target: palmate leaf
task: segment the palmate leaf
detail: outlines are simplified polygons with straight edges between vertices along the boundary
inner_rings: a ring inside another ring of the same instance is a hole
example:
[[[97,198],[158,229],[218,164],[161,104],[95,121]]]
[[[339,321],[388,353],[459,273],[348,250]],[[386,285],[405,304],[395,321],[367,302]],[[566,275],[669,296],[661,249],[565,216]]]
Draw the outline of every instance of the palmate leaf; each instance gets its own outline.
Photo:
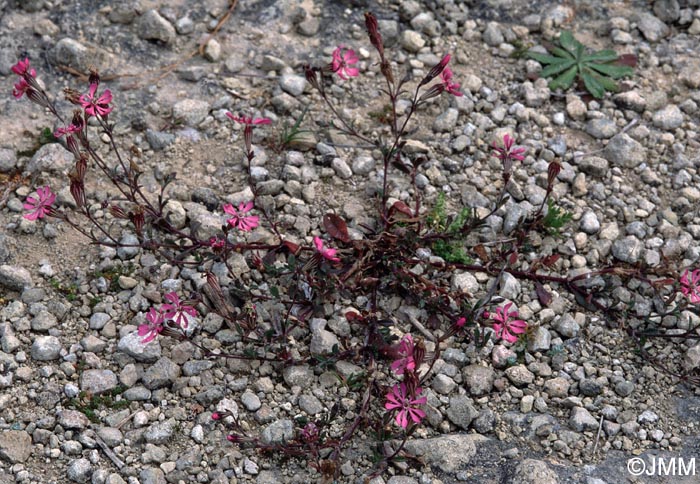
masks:
[[[578,78],[592,95],[597,98],[602,98],[606,91],[616,92],[618,87],[614,80],[634,74],[632,67],[620,64],[615,64],[620,58],[614,50],[608,49],[595,52],[588,52],[585,46],[575,38],[570,31],[562,31],[559,38],[559,46],[549,47],[549,53],[545,54],[533,52],[528,52],[528,56],[536,60],[545,66],[540,73],[540,77],[553,78],[549,85],[551,89],[567,89],[573,85],[574,81]]]

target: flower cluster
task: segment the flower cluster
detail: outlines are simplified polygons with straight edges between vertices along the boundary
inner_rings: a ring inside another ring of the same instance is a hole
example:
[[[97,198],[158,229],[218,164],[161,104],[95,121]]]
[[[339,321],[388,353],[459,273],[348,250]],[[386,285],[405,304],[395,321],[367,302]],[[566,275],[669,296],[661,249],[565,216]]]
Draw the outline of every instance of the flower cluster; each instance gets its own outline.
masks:
[[[397,411],[395,418],[396,423],[403,428],[407,428],[409,424],[409,419],[415,424],[419,424],[426,414],[420,407],[426,403],[427,397],[419,397],[422,391],[418,384],[419,379],[417,372],[423,360],[425,353],[425,349],[422,342],[415,343],[411,334],[406,334],[399,343],[395,352],[397,357],[391,365],[392,371],[398,375],[403,375],[404,379],[401,383],[394,385],[386,396],[385,410]]]
[[[151,307],[146,315],[146,323],[139,325],[138,330],[139,336],[144,336],[142,343],[147,343],[153,340],[157,335],[161,333],[167,328],[166,323],[170,321],[174,322],[176,326],[182,329],[187,329],[189,322],[187,317],[196,317],[198,313],[195,308],[184,303],[174,291],[163,295],[168,302],[161,305],[159,309]]]
[[[524,333],[527,328],[527,324],[525,321],[518,319],[518,311],[510,311],[512,304],[510,302],[505,305],[496,309],[496,314],[492,315],[485,311],[483,316],[487,318],[491,317],[495,321],[493,327],[497,339],[502,339],[510,343],[514,343],[518,339],[518,335]]]
[[[336,255],[338,249],[324,248],[323,240],[319,237],[315,236],[313,240],[316,249],[319,254],[324,258],[332,262],[340,262],[340,259]]]
[[[110,89],[105,89],[103,93],[97,98],[96,92],[98,85],[97,81],[90,84],[88,94],[80,95],[79,102],[85,111],[86,116],[96,116],[105,117],[113,110],[109,105],[112,101],[112,95]]]
[[[31,82],[36,76],[36,70],[30,67],[30,62],[28,58],[23,59],[25,60],[19,60],[15,65],[11,67],[12,72],[20,77],[17,83],[14,84],[13,95],[16,99],[20,99],[25,93],[30,94],[32,89]]]
[[[26,220],[35,220],[40,219],[47,215],[50,215],[53,209],[52,206],[57,196],[52,192],[49,186],[45,186],[37,189],[38,198],[28,196],[23,206],[24,209],[30,211],[23,216]]]
[[[515,139],[508,134],[503,136],[503,146],[498,146],[494,141],[492,148],[494,149],[493,156],[499,158],[503,164],[504,170],[504,176],[509,177],[512,169],[513,163],[515,160],[519,161],[523,161],[527,150],[523,147],[514,147]]]
[[[334,50],[332,54],[331,71],[337,74],[342,80],[347,80],[351,77],[355,77],[359,75],[359,70],[357,67],[353,67],[358,61],[358,57],[354,50],[345,48],[345,46],[341,45]]]

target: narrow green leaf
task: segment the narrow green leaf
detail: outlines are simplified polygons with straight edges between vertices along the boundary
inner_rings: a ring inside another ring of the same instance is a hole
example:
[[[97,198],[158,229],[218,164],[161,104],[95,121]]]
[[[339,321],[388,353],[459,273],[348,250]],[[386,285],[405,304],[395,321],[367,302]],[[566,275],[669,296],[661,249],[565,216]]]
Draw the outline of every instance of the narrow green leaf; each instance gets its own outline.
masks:
[[[590,75],[600,83],[606,91],[615,92],[619,90],[618,86],[614,80],[608,77],[600,75],[592,71],[587,70],[587,73]]]
[[[573,54],[564,49],[554,46],[551,48],[551,52],[555,55],[560,58],[569,59],[573,59],[575,58]]]
[[[586,66],[604,75],[617,79],[628,76],[632,76],[634,74],[634,70],[628,66],[624,66],[611,64],[604,64],[590,63]]]
[[[572,54],[575,53],[578,42],[570,31],[565,30],[560,33],[559,42],[561,45],[563,47]]]
[[[532,51],[528,51],[527,56],[543,64],[549,64],[561,62],[564,59],[557,57],[550,55]]]
[[[567,89],[572,85],[578,71],[577,65],[573,65],[569,69],[549,83],[550,89],[554,90],[558,88]]]
[[[607,62],[616,61],[618,58],[618,54],[613,50],[607,49],[584,55],[582,59],[583,61],[602,62]]]
[[[572,66],[575,62],[574,60],[570,59],[554,64],[552,64],[546,67],[540,72],[540,76],[544,78],[551,77],[562,72]]]
[[[601,99],[605,95],[605,90],[602,84],[594,77],[588,72],[582,72],[582,76],[586,89],[596,98]]]

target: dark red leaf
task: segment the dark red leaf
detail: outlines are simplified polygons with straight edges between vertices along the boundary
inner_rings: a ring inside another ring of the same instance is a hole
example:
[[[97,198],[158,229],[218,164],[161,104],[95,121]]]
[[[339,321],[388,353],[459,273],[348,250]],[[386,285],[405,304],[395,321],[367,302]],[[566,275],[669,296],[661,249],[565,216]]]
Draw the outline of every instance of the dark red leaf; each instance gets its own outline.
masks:
[[[328,234],[335,239],[349,244],[350,240],[347,228],[347,224],[342,218],[335,214],[331,213],[326,213],[323,218],[323,225]]]
[[[535,287],[539,302],[544,306],[548,306],[552,301],[552,296],[544,287],[539,281],[535,281]]]
[[[560,256],[559,254],[553,254],[543,258],[542,263],[546,266],[550,268],[559,260]]]
[[[300,249],[299,245],[296,244],[292,242],[284,240],[283,242],[282,240],[282,245],[288,249],[291,254],[298,255]]]
[[[515,251],[509,255],[509,263],[511,266],[516,264],[518,259],[518,255],[517,251]]]
[[[394,212],[398,212],[403,214],[409,217],[413,217],[413,213],[409,206],[405,202],[401,201],[396,201],[392,206],[389,211],[389,216],[393,215]]]
[[[637,64],[637,56],[633,54],[624,54],[620,56],[619,56],[617,61],[615,62],[618,64],[627,66],[635,68]]]
[[[489,259],[488,253],[486,249],[482,244],[477,244],[473,249],[474,251],[481,260],[486,263],[489,262],[490,258]]]

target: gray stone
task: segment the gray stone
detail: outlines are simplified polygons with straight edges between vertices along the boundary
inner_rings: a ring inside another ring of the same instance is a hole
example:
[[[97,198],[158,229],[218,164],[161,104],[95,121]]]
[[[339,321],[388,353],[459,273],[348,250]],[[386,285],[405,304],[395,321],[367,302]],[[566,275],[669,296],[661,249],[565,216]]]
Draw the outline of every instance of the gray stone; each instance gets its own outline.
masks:
[[[300,408],[305,412],[310,415],[316,415],[324,411],[324,406],[318,398],[312,395],[307,394],[303,394],[299,396],[298,404]]]
[[[139,385],[127,389],[122,395],[126,400],[133,401],[148,401],[151,397],[151,391],[144,387]]]
[[[479,365],[469,365],[462,370],[464,385],[471,395],[476,396],[486,395],[492,391],[495,378],[495,374],[492,368]]]
[[[163,132],[150,129],[146,129],[146,139],[150,147],[155,151],[159,151],[165,148],[175,142],[176,136],[170,133]]]
[[[615,165],[627,168],[633,168],[646,161],[647,151],[639,142],[635,140],[625,133],[620,133],[611,139],[603,152],[607,160]]]
[[[312,354],[327,354],[332,352],[334,346],[339,345],[339,341],[336,335],[324,329],[328,321],[316,318],[311,320],[311,329],[312,335],[309,349]]]
[[[176,423],[173,419],[169,419],[162,422],[158,422],[148,427],[144,433],[145,440],[149,443],[158,445],[167,443],[173,435]]]
[[[12,171],[16,168],[17,158],[15,151],[9,148],[0,148],[0,173],[7,173]]]
[[[597,396],[601,394],[603,390],[602,384],[594,379],[587,378],[579,381],[579,389],[582,394],[586,396],[593,397]]]
[[[125,353],[140,362],[150,363],[156,361],[161,355],[161,347],[157,339],[146,344],[142,343],[143,337],[138,335],[137,331],[134,331],[122,337],[117,345],[118,351]]]
[[[431,384],[431,388],[438,393],[442,394],[447,395],[452,392],[456,385],[455,381],[450,377],[444,374],[437,374],[434,378]]]
[[[280,443],[291,440],[294,435],[294,426],[292,420],[284,419],[275,422],[266,427],[262,432],[261,439],[265,444]]]
[[[573,407],[569,420],[569,426],[574,430],[580,432],[593,430],[598,428],[599,424],[597,420],[589,413],[589,411],[582,407]]]
[[[672,23],[678,21],[680,17],[680,5],[678,0],[655,0],[653,7],[654,14],[662,21],[668,23]]]
[[[446,412],[448,418],[451,422],[465,430],[466,430],[474,419],[478,417],[478,412],[473,405],[473,401],[469,397],[462,395],[453,397],[451,396],[449,406]]]
[[[533,83],[527,81],[523,83],[524,99],[525,97],[525,104],[530,107],[538,107],[544,105],[549,99],[551,92],[547,82],[543,79],[541,79]]]
[[[657,42],[669,35],[670,31],[669,27],[665,23],[655,16],[646,12],[644,12],[638,15],[637,26],[647,41],[653,42]]]
[[[307,37],[311,37],[315,36],[318,32],[320,28],[320,20],[316,17],[308,17],[303,20],[297,25],[297,32],[301,35]]]
[[[184,99],[173,104],[173,116],[174,120],[183,122],[186,126],[196,127],[206,118],[209,113],[210,107],[209,103],[203,100],[195,99]]]
[[[566,338],[573,338],[577,337],[580,330],[580,326],[570,314],[566,313],[554,321],[553,325],[558,334]]]
[[[156,9],[147,10],[138,20],[137,25],[137,33],[140,38],[146,40],[152,40],[161,41],[167,44],[173,42],[177,35],[175,29],[171,23],[160,15]]]
[[[424,462],[432,466],[435,466],[444,472],[452,473],[467,466],[476,453],[476,447],[475,443],[481,441],[483,437],[473,435],[457,434],[428,439],[409,439],[405,447],[408,452],[419,457],[422,457]]]
[[[0,459],[11,464],[22,463],[27,461],[31,455],[32,445],[32,438],[28,432],[21,430],[5,430],[0,432]]]
[[[581,218],[580,225],[580,229],[585,233],[591,235],[596,234],[600,229],[600,223],[594,211],[587,210]]]
[[[245,408],[249,411],[254,412],[258,410],[261,406],[261,401],[259,397],[255,394],[249,391],[245,391],[241,396],[241,402]]]
[[[634,383],[627,381],[619,381],[615,386],[615,392],[622,397],[626,397],[630,395],[634,390]]]
[[[545,462],[533,459],[526,459],[518,464],[512,477],[509,482],[524,484],[557,484],[560,482],[555,471],[549,468]]]
[[[69,66],[82,72],[87,72],[91,66],[97,69],[103,74],[116,64],[113,56],[103,49],[92,45],[82,43],[72,38],[65,37],[57,42],[52,51],[52,56],[56,63]]]
[[[549,350],[551,343],[551,333],[545,327],[539,326],[534,331],[528,338],[528,350],[531,352],[540,352]]]
[[[291,387],[294,386],[298,386],[305,388],[313,384],[315,376],[312,369],[307,365],[296,365],[294,366],[289,366],[283,370],[283,376],[285,383]]]
[[[497,22],[488,22],[483,32],[482,37],[484,42],[488,45],[492,47],[497,47],[506,40],[504,38],[499,25]]]
[[[534,376],[524,365],[520,364],[509,368],[505,370],[505,375],[514,385],[519,386],[524,386],[529,384],[534,381]]]
[[[31,275],[28,270],[20,266],[0,265],[0,285],[10,290],[21,291],[25,288],[34,286],[34,285]]]
[[[650,410],[646,410],[640,414],[637,418],[637,422],[640,424],[651,424],[656,423],[659,419],[659,415],[654,412]]]
[[[54,327],[58,324],[57,318],[51,313],[45,310],[42,310],[32,319],[31,324],[31,330],[39,332],[46,332],[50,329]]]
[[[204,56],[208,61],[212,62],[216,62],[220,59],[221,53],[221,46],[219,42],[215,38],[211,38],[207,43],[204,49]]]
[[[570,387],[570,382],[566,378],[562,377],[556,377],[545,382],[544,388],[550,397],[559,398],[564,398],[568,396],[568,392]]]
[[[412,30],[404,30],[400,36],[400,45],[406,50],[412,53],[417,53],[423,46],[424,48],[426,42],[423,38],[420,33]]]
[[[81,390],[94,394],[99,394],[116,388],[118,381],[116,374],[110,370],[90,369],[92,370],[85,370],[80,377],[80,384]]]
[[[118,428],[110,427],[102,427],[97,430],[97,435],[110,447],[114,447],[120,444],[123,440],[123,436],[122,432]]]
[[[62,348],[60,340],[54,336],[39,336],[33,342],[31,350],[31,355],[34,360],[41,361],[51,361],[59,358],[61,349]]]
[[[194,30],[194,23],[192,19],[188,17],[181,17],[176,21],[174,26],[178,34],[182,35],[186,35],[191,34]]]
[[[148,467],[142,470],[139,474],[140,484],[167,484],[164,472],[160,468]]]
[[[119,241],[120,245],[117,249],[117,255],[120,259],[125,260],[131,259],[137,255],[140,249],[140,242],[135,234],[128,233],[123,235]]]
[[[494,412],[487,408],[480,412],[476,419],[472,423],[472,428],[481,434],[485,434],[491,432],[495,429],[496,425],[496,416]]]
[[[93,314],[90,318],[89,325],[90,329],[102,330],[107,323],[111,318],[108,314],[102,312],[98,312]]]
[[[616,123],[612,120],[605,118],[598,118],[588,121],[585,128],[587,133],[597,139],[607,139],[613,137],[618,130]]]
[[[180,366],[167,357],[162,357],[147,370],[146,371],[142,379],[145,385],[148,389],[153,390],[171,385],[181,374]]]
[[[352,161],[352,170],[354,174],[359,175],[366,175],[370,173],[374,168],[376,163],[373,157],[366,155],[359,155]]]
[[[340,178],[344,179],[348,179],[352,177],[352,171],[345,161],[342,159],[337,157],[332,159],[331,166],[335,172]]]
[[[480,288],[480,286],[474,275],[469,272],[455,272],[452,278],[451,284],[453,290],[472,295],[476,294]]]
[[[454,108],[449,108],[441,114],[434,120],[433,125],[433,130],[437,132],[448,132],[453,130],[456,126],[459,115],[459,111]]]
[[[588,156],[583,158],[579,165],[581,171],[589,175],[599,177],[604,177],[608,173],[609,169],[609,165],[608,161],[604,158],[593,156]]]
[[[295,97],[300,96],[304,91],[306,87],[307,83],[305,77],[294,74],[283,74],[280,78],[279,83],[282,90],[286,92]]]
[[[57,423],[67,430],[82,430],[86,428],[91,424],[87,416],[81,412],[77,410],[64,409],[57,413]]]
[[[624,262],[633,263],[638,261],[644,248],[644,244],[634,236],[628,236],[624,238],[616,240],[613,244],[612,249],[612,253],[615,258]]]
[[[80,458],[71,461],[68,465],[67,471],[67,475],[70,480],[74,482],[83,483],[88,483],[93,472],[92,465],[88,459]]]
[[[683,123],[684,118],[682,112],[678,106],[674,104],[670,104],[654,112],[652,119],[653,125],[658,128],[666,130],[673,130],[680,127]]]

